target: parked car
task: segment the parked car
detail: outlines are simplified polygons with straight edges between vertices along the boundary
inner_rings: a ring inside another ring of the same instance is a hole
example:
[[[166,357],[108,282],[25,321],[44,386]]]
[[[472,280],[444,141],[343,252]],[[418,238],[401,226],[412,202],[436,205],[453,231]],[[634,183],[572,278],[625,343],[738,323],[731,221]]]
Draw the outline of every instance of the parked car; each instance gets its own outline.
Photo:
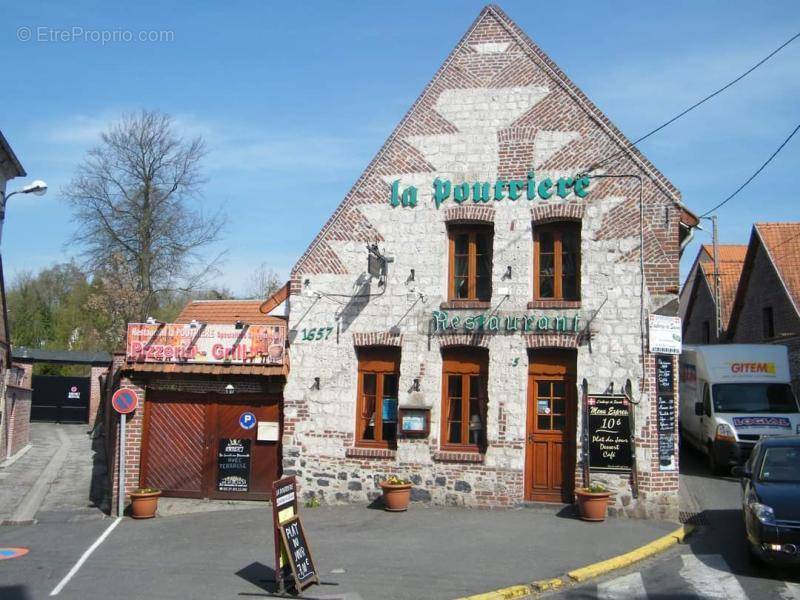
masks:
[[[733,467],[733,474],[741,478],[743,498],[743,514],[747,538],[752,556],[759,560],[788,564],[800,564],[800,435],[764,437],[756,445],[744,466]]]

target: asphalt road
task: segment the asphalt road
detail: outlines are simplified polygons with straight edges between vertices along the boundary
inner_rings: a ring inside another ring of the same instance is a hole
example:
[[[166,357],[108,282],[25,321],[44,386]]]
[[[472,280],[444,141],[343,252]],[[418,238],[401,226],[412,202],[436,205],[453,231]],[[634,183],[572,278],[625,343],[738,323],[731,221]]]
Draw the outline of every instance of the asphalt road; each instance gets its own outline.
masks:
[[[569,588],[547,597],[570,599],[600,598],[629,599],[691,598],[750,599],[774,598],[782,600],[800,600],[800,572],[752,564],[748,555],[741,513],[741,495],[739,481],[732,477],[710,476],[701,456],[689,450],[681,454],[681,484],[702,513],[703,524],[688,538],[688,542],[652,559],[585,585]]]

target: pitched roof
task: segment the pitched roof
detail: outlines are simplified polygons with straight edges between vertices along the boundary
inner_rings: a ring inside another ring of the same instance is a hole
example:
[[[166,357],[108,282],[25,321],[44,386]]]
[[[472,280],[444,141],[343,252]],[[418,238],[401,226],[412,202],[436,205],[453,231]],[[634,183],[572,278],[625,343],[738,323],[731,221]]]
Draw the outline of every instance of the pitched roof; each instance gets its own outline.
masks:
[[[7,162],[11,163],[12,170],[15,172],[15,176],[23,177],[27,175],[22,165],[4,136],[0,130],[0,166],[6,166],[3,164]]]
[[[747,251],[747,245],[718,244],[717,248],[720,279],[721,313],[723,327],[727,330],[730,324],[730,318]],[[701,256],[699,262],[699,266],[703,273],[713,294],[714,285],[713,247],[709,245],[703,245],[700,250]]]
[[[766,250],[769,257],[776,269],[796,310],[800,313],[800,222],[792,222],[790,223],[756,223],[754,226]]]
[[[189,323],[194,319],[201,323],[232,324],[238,321],[253,324],[281,324],[285,322],[283,319],[266,315],[258,309],[265,301],[257,300],[198,300],[189,302],[174,321],[178,323]]]
[[[523,31],[497,5],[488,5],[483,9],[358,179],[292,269],[293,275],[306,270],[315,263],[321,264],[319,272],[342,272],[343,267],[331,243],[336,241],[336,226],[343,223],[344,228],[353,232],[354,239],[361,241],[378,241],[382,239],[366,217],[354,209],[359,203],[376,203],[375,194],[386,193],[375,181],[385,162],[392,162],[395,154],[408,154],[410,164],[423,162],[421,155],[412,153],[401,135],[409,133],[409,124],[417,117],[443,132],[452,133],[459,131],[451,123],[431,109],[437,95],[448,89],[466,89],[485,85],[485,76],[493,80],[500,74],[507,75],[514,63],[497,62],[492,73],[473,72],[464,64],[456,64],[456,58],[476,52],[469,45],[495,46],[494,37],[487,37],[489,31],[500,32],[511,41],[499,44],[515,44],[524,55],[541,69],[545,76],[568,95],[600,128],[617,147],[620,155],[629,157],[658,188],[681,209],[681,224],[695,226],[699,220],[681,203],[680,193],[599,109]],[[519,81],[509,78],[506,85],[520,85]],[[405,165],[406,172],[418,170]],[[388,172],[398,173],[396,167]]]

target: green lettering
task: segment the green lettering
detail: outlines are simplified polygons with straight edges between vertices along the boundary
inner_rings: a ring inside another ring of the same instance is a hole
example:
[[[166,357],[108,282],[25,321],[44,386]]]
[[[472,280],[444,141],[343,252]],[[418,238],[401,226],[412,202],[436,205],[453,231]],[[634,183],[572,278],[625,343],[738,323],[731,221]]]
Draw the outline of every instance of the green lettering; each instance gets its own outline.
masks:
[[[460,324],[460,318],[459,316],[455,316],[451,319],[450,326],[453,329],[458,329],[458,328]]]
[[[574,183],[574,179],[570,177],[564,178],[563,177],[558,179],[557,184],[557,192],[558,196],[562,198],[566,198],[569,193],[568,188],[572,187]]]
[[[465,319],[464,326],[467,331],[474,331],[476,327],[475,318],[473,317],[469,317]]]
[[[535,175],[533,171],[530,171],[527,175],[527,199],[532,201],[535,197]]]
[[[504,199],[504,189],[506,182],[502,180],[497,180],[494,186],[494,200],[497,201]]]
[[[508,182],[509,192],[508,196],[510,200],[514,201],[518,199],[521,193],[520,190],[524,187],[525,183],[517,180],[513,180]]]
[[[574,189],[575,193],[579,198],[583,198],[587,196],[588,192],[586,188],[589,188],[590,180],[588,176],[583,176],[574,182]]]
[[[549,329],[549,318],[545,316],[538,318],[537,325],[537,329],[540,330],[545,330]]]
[[[553,193],[551,189],[553,184],[551,178],[546,178],[539,183],[538,190],[538,194],[541,199],[549,199]]]
[[[402,206],[407,207],[415,207],[417,204],[417,188],[414,186],[409,186],[403,191],[401,200]]]
[[[433,181],[434,193],[434,200],[437,208],[450,196],[451,188],[451,184],[449,180],[441,180],[437,178]]]
[[[434,320],[434,331],[437,332],[443,331],[447,329],[448,316],[446,312],[440,311],[433,311],[432,315]]]
[[[460,204],[469,199],[470,186],[466,182],[455,186],[453,190],[453,195],[454,201]]]
[[[395,180],[391,185],[391,191],[390,204],[392,207],[396,207],[400,204],[399,191],[399,186],[400,180]]]
[[[558,316],[560,317],[555,317],[555,330],[558,331],[565,331],[567,330],[566,323],[566,317],[562,316]]]
[[[491,184],[487,182],[477,182],[473,184],[473,202],[483,202],[485,203],[491,201]]]
[[[573,331],[578,333],[579,329],[580,317],[576,315],[573,320]]]
[[[506,330],[509,331],[517,331],[518,329],[518,318],[516,317],[507,317],[506,320]]]
[[[523,330],[526,332],[532,331],[535,327],[536,319],[533,315],[524,317]]]
[[[495,315],[488,317],[488,319],[487,326],[490,331],[498,331],[499,327],[499,319],[500,318]]]

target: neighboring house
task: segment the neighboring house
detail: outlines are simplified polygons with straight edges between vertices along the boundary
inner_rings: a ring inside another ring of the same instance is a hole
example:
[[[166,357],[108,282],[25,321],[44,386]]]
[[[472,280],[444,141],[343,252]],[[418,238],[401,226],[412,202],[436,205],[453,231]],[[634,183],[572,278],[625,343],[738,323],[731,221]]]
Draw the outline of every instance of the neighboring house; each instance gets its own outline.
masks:
[[[686,344],[702,344],[717,343],[724,339],[729,328],[731,311],[733,305],[747,250],[747,245],[718,245],[718,252],[720,296],[722,330],[720,338],[717,337],[715,307],[716,307],[713,250],[712,245],[702,245],[681,291],[680,314],[683,320],[683,339]]]
[[[796,393],[800,393],[800,222],[790,223],[756,223],[752,231],[737,292],[731,313],[728,340],[735,343],[774,343],[786,345],[789,349],[793,385]]]
[[[2,415],[0,426],[0,460],[12,455],[27,445],[29,440],[28,428],[30,411],[30,376],[23,369],[11,368],[11,352],[2,264],[0,258],[0,309],[2,313],[0,320],[0,411]],[[0,131],[0,192],[5,199],[7,181],[12,179],[26,176],[26,172],[5,138]],[[0,220],[5,207],[0,204]]]

